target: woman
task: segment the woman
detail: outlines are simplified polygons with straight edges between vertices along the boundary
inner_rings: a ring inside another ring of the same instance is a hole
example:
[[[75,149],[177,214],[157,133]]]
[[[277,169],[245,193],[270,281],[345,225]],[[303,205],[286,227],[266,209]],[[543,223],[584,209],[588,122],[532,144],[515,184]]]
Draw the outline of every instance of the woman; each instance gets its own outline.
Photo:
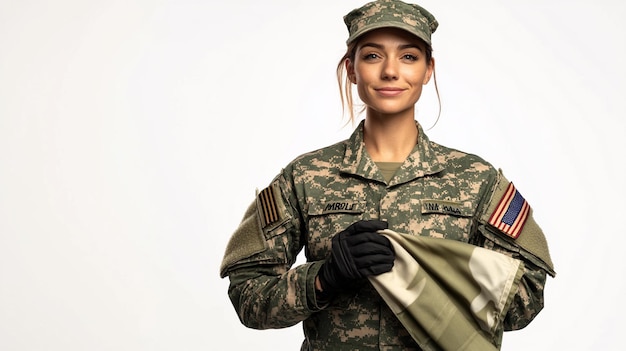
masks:
[[[352,112],[351,84],[355,86],[365,107],[365,117],[348,140],[300,156],[284,168],[268,187],[258,193],[228,245],[221,269],[221,275],[230,279],[229,295],[243,325],[258,329],[289,327],[303,321],[305,337],[301,350],[328,350],[387,349],[420,350],[425,344],[417,342],[401,323],[367,279],[392,270],[396,253],[388,238],[377,232],[387,228],[410,235],[460,241],[500,252],[523,262],[524,269],[513,299],[490,342],[499,349],[503,331],[524,328],[543,307],[543,290],[547,274],[555,275],[542,232],[534,221],[528,204],[500,172],[479,157],[442,146],[430,141],[415,118],[415,105],[434,72],[435,62],[432,57],[431,35],[439,25],[433,15],[421,7],[395,0],[370,2],[343,17],[348,29],[347,52],[338,65],[338,78],[345,71],[347,82],[342,96]],[[306,252],[307,263],[292,267],[301,249]]]

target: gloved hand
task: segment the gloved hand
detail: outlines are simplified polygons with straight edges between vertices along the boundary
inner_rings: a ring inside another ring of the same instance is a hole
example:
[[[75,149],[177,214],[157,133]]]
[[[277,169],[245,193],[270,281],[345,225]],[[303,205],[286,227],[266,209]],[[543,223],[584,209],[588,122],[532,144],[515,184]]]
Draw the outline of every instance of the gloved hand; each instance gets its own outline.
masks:
[[[377,275],[389,271],[394,265],[395,253],[388,238],[375,232],[379,230],[388,228],[387,222],[372,220],[367,221],[363,220],[354,223],[333,237],[332,242],[331,255],[322,266],[318,274],[324,295],[328,296],[345,289],[356,281],[371,275]]]

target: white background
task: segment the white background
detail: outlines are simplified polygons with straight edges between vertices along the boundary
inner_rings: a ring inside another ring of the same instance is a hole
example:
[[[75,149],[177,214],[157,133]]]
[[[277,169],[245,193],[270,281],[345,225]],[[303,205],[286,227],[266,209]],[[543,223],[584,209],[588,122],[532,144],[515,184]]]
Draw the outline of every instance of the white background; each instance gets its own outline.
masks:
[[[282,330],[254,331],[241,326],[227,296],[228,281],[219,278],[218,268],[227,241],[257,189],[266,186],[278,170],[299,154],[346,138],[353,126],[344,127],[334,72],[348,36],[341,17],[364,1],[260,1],[124,0],[86,1],[0,0],[0,350],[298,350],[303,337],[300,325]],[[558,275],[546,284],[546,308],[527,329],[505,334],[504,350],[615,350],[622,349],[626,290],[624,181],[626,48],[625,1],[567,1],[425,0],[420,3],[436,15],[441,25],[433,37],[443,111],[440,121],[428,133],[433,141],[479,155],[503,170],[528,199],[548,238]],[[432,83],[418,105],[417,119],[428,129],[436,120],[437,104]]]

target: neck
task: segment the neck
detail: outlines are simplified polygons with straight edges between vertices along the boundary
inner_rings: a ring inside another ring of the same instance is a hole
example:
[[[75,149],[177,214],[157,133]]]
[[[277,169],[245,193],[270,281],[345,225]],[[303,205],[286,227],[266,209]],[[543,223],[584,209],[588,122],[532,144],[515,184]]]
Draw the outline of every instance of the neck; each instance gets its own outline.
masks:
[[[418,131],[415,120],[412,115],[398,116],[385,116],[375,115],[368,112],[365,120],[364,133],[364,141],[366,149],[373,161],[378,162],[403,162],[410,154],[417,143]]]

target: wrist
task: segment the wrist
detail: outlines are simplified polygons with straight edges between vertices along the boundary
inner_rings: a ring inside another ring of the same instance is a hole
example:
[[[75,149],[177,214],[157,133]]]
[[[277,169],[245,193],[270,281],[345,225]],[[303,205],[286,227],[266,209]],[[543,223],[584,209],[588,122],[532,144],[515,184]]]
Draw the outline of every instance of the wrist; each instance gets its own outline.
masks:
[[[315,279],[314,283],[315,297],[318,303],[325,304],[327,303],[331,296],[330,295],[327,289],[325,292],[322,282],[322,280],[318,274]]]
[[[320,275],[316,276],[314,283],[315,289],[316,292],[323,293],[323,289],[319,276]]]

